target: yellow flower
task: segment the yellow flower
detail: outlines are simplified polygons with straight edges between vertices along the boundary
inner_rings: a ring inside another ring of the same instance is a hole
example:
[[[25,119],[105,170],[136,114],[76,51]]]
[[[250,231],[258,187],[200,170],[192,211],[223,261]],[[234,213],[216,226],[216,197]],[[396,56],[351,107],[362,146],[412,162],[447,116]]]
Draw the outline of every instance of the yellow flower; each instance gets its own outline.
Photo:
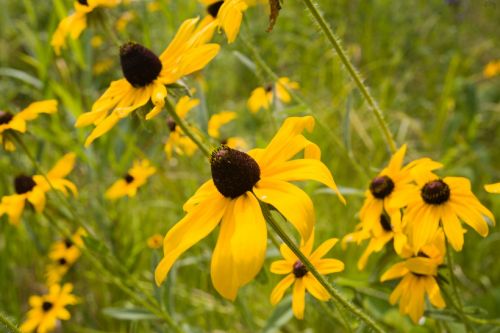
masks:
[[[183,131],[175,122],[173,118],[169,116],[167,119],[167,124],[169,128],[170,132],[169,136],[165,144],[164,149],[168,159],[171,159],[174,152],[180,155],[192,156],[196,152],[197,148],[196,144],[187,136],[185,135]],[[176,113],[180,118],[184,120],[191,109],[195,107],[199,104],[199,100],[187,96],[183,96],[178,101],[175,108]],[[190,127],[193,133],[197,131],[194,127]]]
[[[104,44],[104,41],[102,37],[98,35],[97,36],[93,36],[90,41],[91,46],[94,48],[98,48]]]
[[[118,5],[121,1],[119,0],[79,0],[74,2],[74,8],[75,12],[62,20],[61,21],[58,26],[52,37],[51,44],[56,54],[60,56],[61,48],[66,48],[66,39],[68,35],[74,40],[76,40],[87,26],[87,15],[95,9],[99,7],[113,7]]]
[[[163,108],[167,94],[166,85],[174,83],[184,76],[202,69],[216,56],[220,47],[216,44],[205,44],[207,32],[216,27],[212,24],[206,26],[202,29],[196,29],[197,18],[184,21],[171,43],[163,53],[158,57],[150,50],[139,44],[130,42],[121,46],[120,51],[121,66],[125,78],[112,82],[110,86],[106,91],[93,105],[91,111],[79,116],[75,126],[80,127],[91,125],[96,126],[85,142],[85,146],[89,146],[95,139],[105,134],[121,119],[125,117],[138,108],[144,105],[151,99],[154,106],[152,110],[146,115],[146,119],[150,119],[157,115]]]
[[[113,59],[109,58],[108,58],[98,61],[93,65],[92,70],[93,74],[95,75],[99,75],[108,71],[111,69],[114,63]]]
[[[394,265],[385,272],[380,279],[382,282],[402,277],[401,281],[391,294],[389,299],[391,304],[395,304],[399,300],[399,309],[402,314],[408,314],[415,323],[421,318],[424,312],[425,301],[424,299],[426,293],[431,304],[438,308],[445,308],[445,303],[440,292],[439,286],[436,280],[438,266],[443,263],[445,253],[444,236],[441,230],[429,239],[433,242],[423,246],[416,256],[411,257],[411,250],[405,254],[406,260]]]
[[[267,232],[266,225],[258,200],[273,206],[298,229],[303,239],[308,239],[311,235],[315,219],[313,204],[307,193],[289,182],[311,179],[321,182],[336,191],[343,202],[344,198],[340,195],[329,170],[320,160],[320,151],[318,146],[308,140],[301,134],[306,129],[310,132],[314,126],[314,118],[310,117],[289,117],[265,149],[254,149],[246,154],[223,145],[213,151],[210,159],[212,179],[203,184],[197,191],[184,205],[187,215],[176,224],[167,234],[164,240],[164,256],[155,271],[156,284],[164,281],[171,267],[180,255],[206,236],[220,224],[219,237],[212,257],[211,268],[211,276],[214,287],[225,298],[234,300],[240,287],[251,281],[260,270],[264,260],[267,243]],[[304,158],[290,160],[295,156],[304,150]]]
[[[43,113],[50,114],[57,112],[57,100],[46,100],[32,103],[27,107],[15,115],[9,112],[0,111],[0,144],[8,151],[12,151],[16,149],[12,141],[7,138],[4,133],[9,130],[16,131],[22,133],[26,133],[27,122],[36,119],[38,115]]]
[[[485,185],[484,187],[487,192],[492,193],[496,193],[496,194],[500,193],[500,181],[499,183],[489,184]]]
[[[226,35],[229,44],[230,43],[234,42],[239,32],[243,16],[243,12],[246,11],[249,5],[247,0],[199,0],[206,6],[206,10],[208,14],[202,21],[201,25],[205,25],[216,21],[218,27],[223,29]]]
[[[161,5],[160,1],[152,1],[147,4],[147,9],[149,12],[153,12],[160,11],[161,9]]]
[[[488,233],[488,225],[484,217],[489,218],[493,224],[495,220],[493,214],[481,204],[471,191],[471,185],[469,179],[462,177],[446,177],[442,179],[428,170],[416,169],[412,171],[418,186],[414,185],[407,191],[394,199],[395,206],[408,205],[403,218],[403,223],[407,225],[407,232],[415,253],[417,253],[424,244],[428,243],[438,229],[442,227],[447,239],[455,250],[459,251],[463,248],[464,232],[460,220],[464,221],[484,238]]]
[[[69,153],[56,163],[56,164],[45,176],[39,175],[30,176],[22,175],[17,176],[14,181],[14,186],[16,194],[2,197],[0,204],[0,217],[4,214],[8,215],[10,223],[15,225],[19,224],[20,218],[24,209],[26,201],[33,205],[37,213],[43,212],[46,201],[45,193],[53,188],[67,194],[67,188],[76,195],[78,190],[73,183],[63,178],[67,176],[74,166],[75,156],[73,153]]]
[[[105,196],[107,199],[114,200],[124,196],[134,197],[136,195],[138,188],[145,184],[148,178],[153,175],[156,171],[155,167],[151,166],[149,161],[145,159],[135,161],[133,166],[124,177],[118,180],[106,191]]]
[[[500,60],[495,60],[497,61],[490,61],[485,67],[483,71],[483,76],[487,78],[491,78],[496,76],[500,74]]]
[[[68,310],[66,310],[66,306],[78,303],[78,299],[73,295],[71,293],[73,289],[73,285],[69,283],[62,285],[62,287],[58,284],[50,286],[48,294],[41,296],[30,296],[29,303],[32,309],[28,312],[26,321],[20,327],[21,332],[25,333],[36,331],[38,333],[44,333],[52,331],[56,328],[58,320],[68,320],[71,316]]]
[[[321,301],[326,301],[330,299],[329,293],[316,279],[308,270],[307,268],[284,243],[280,247],[280,251],[285,260],[280,260],[273,262],[270,269],[273,274],[287,275],[276,286],[271,293],[270,300],[273,305],[276,305],[283,297],[286,290],[293,284],[292,308],[294,316],[298,319],[303,319],[305,304],[305,292],[306,290],[317,299]],[[322,257],[330,251],[333,246],[337,243],[338,239],[334,238],[328,240],[321,244],[315,251],[311,253],[314,240],[313,234],[306,243],[302,242],[300,249],[319,273],[324,275],[343,271],[345,266],[342,261],[335,259],[322,259]]]
[[[147,246],[152,249],[157,249],[161,247],[163,239],[163,236],[160,234],[155,234],[153,235],[147,239]]]
[[[277,84],[269,84],[264,87],[259,87],[253,90],[249,99],[248,100],[247,105],[251,112],[254,113],[258,112],[261,109],[268,109],[273,102],[274,94],[278,100],[284,103],[290,103],[291,97],[288,90],[295,90],[299,89],[299,83],[292,81],[287,77],[282,77],[278,79]]]
[[[79,228],[71,237],[55,242],[51,247],[49,258],[52,262],[47,268],[47,284],[50,285],[60,282],[61,279],[74,264],[81,255],[81,249],[84,245],[82,237],[86,235],[84,228]]]
[[[209,136],[219,141],[220,144],[224,144],[230,148],[241,150],[246,150],[247,145],[244,139],[237,137],[221,138],[220,129],[222,126],[228,123],[237,118],[236,112],[227,111],[223,111],[218,113],[211,116],[208,122],[208,132]]]
[[[135,12],[133,11],[126,11],[119,17],[115,24],[116,29],[120,32],[124,32],[127,26],[136,16]]]

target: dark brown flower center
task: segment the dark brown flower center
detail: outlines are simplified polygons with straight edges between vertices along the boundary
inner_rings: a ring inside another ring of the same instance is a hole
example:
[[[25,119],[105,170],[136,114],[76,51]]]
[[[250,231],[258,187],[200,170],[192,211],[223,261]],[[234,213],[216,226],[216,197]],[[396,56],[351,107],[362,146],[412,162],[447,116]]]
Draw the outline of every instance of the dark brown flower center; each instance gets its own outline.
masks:
[[[14,187],[17,194],[23,194],[28,192],[32,190],[36,185],[36,184],[32,177],[27,176],[23,175],[18,175],[14,180]]]
[[[388,232],[392,231],[392,227],[390,217],[386,214],[381,214],[380,217],[380,223],[383,229]]]
[[[296,278],[301,278],[307,274],[308,272],[307,267],[299,260],[297,260],[293,266],[293,273]]]
[[[4,111],[0,111],[0,125],[7,124],[8,124],[13,118],[14,117],[12,113]]]
[[[86,0],[78,0],[76,1],[82,5],[88,6],[88,1]]]
[[[123,73],[128,82],[135,87],[142,87],[146,86],[155,80],[162,70],[162,64],[160,60],[152,51],[137,43],[130,42],[120,46],[120,60]]]
[[[166,122],[167,120],[167,125],[170,131],[170,132],[174,132],[176,128],[177,125],[176,124],[175,120],[170,116],[168,116]]]
[[[222,145],[227,145],[228,141],[228,139],[226,138],[222,139],[220,141],[221,146]]]
[[[421,190],[421,196],[427,204],[436,205],[442,204],[449,200],[450,196],[450,189],[448,185],[441,179],[436,179],[438,180],[431,181],[425,184]]]
[[[72,240],[68,239],[64,239],[64,244],[66,248],[70,248],[74,245],[73,244]]]
[[[223,0],[219,1],[217,1],[209,5],[206,9],[209,15],[213,17],[214,18],[216,18],[220,9],[220,8],[224,2]]]
[[[218,190],[223,196],[231,198],[236,198],[248,191],[251,191],[253,187],[260,179],[260,169],[258,164],[252,157],[245,153],[230,148],[222,144],[220,147],[213,151],[210,158],[212,177],[215,185]]]
[[[53,303],[48,301],[44,301],[42,304],[42,310],[45,312],[47,312],[51,310],[53,306]]]
[[[128,184],[132,183],[134,181],[134,177],[128,173],[122,178],[126,181],[127,185]]]
[[[386,197],[391,194],[394,189],[394,183],[390,177],[383,175],[385,176],[379,176],[374,178],[371,183],[369,188],[373,196],[378,199],[382,199]]]
[[[58,261],[59,265],[63,266],[67,264],[67,260],[64,258],[60,258]]]
[[[273,89],[273,84],[267,84],[264,88],[266,92],[271,92]]]

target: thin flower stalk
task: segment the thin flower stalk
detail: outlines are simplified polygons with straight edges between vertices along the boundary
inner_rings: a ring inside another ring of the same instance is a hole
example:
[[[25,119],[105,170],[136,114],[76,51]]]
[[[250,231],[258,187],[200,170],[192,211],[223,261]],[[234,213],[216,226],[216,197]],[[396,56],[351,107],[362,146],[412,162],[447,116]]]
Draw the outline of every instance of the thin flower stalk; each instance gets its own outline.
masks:
[[[352,63],[340,44],[339,39],[330,27],[320,12],[318,4],[313,0],[302,0],[312,15],[314,19],[335,50],[337,54],[361,93],[366,102],[369,104],[370,108],[374,114],[380,129],[387,143],[388,147],[393,154],[396,150],[396,145],[393,137],[384,118],[383,112],[371,94],[368,88],[364,83],[359,73]]]
[[[16,333],[21,333],[21,332],[0,310],[0,324],[7,328],[7,332]]]
[[[376,332],[383,333],[386,331],[381,327],[367,314],[361,309],[352,304],[335,288],[326,280],[324,276],[320,274],[305,255],[300,250],[294,242],[281,227],[271,214],[267,204],[261,204],[264,217],[269,224],[282,240],[299,259],[307,268],[308,270],[328,292],[336,302],[363,321]]]

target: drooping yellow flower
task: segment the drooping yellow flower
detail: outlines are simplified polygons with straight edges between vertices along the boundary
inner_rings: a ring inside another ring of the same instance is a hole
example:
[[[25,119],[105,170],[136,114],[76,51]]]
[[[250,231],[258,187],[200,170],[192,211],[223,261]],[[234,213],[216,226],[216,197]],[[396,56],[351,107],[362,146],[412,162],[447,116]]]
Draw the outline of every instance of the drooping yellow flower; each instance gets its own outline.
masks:
[[[294,181],[315,180],[324,184],[336,191],[343,202],[344,198],[340,195],[329,170],[320,160],[320,148],[300,134],[306,129],[312,131],[314,124],[314,118],[310,117],[289,117],[265,149],[253,149],[247,154],[222,145],[213,151],[210,159],[212,179],[203,184],[198,190],[184,205],[187,215],[176,224],[167,234],[164,240],[164,257],[154,272],[157,285],[164,281],[170,269],[179,256],[210,233],[220,223],[219,237],[211,260],[211,276],[214,287],[225,298],[234,300],[240,287],[251,281],[260,270],[264,260],[267,243],[267,232],[266,225],[258,200],[273,206],[296,227],[303,239],[310,239],[315,219],[313,204],[306,192],[289,182]],[[304,150],[304,158],[291,159]]]
[[[156,168],[152,166],[146,158],[142,160],[134,161],[133,167],[131,168],[125,176],[118,180],[106,191],[105,196],[107,199],[114,200],[120,198],[124,196],[134,197],[136,195],[138,188],[145,184],[148,178],[156,172]]]
[[[122,0],[79,0],[74,2],[74,8],[75,12],[63,19],[58,26],[52,37],[51,44],[56,54],[60,56],[61,48],[66,48],[66,39],[68,35],[74,40],[76,40],[87,26],[87,15],[97,8],[100,7],[116,7]]]
[[[105,134],[121,119],[151,100],[154,106],[152,110],[146,115],[146,119],[150,119],[160,113],[164,105],[167,94],[166,85],[174,83],[184,76],[204,68],[218,53],[220,46],[216,44],[206,44],[206,33],[215,28],[214,24],[207,25],[202,29],[196,29],[197,18],[184,21],[173,40],[164,52],[158,57],[150,50],[139,44],[130,42],[121,46],[120,51],[121,66],[125,78],[112,82],[110,86],[106,91],[93,105],[91,111],[79,116],[75,126],[80,127],[91,125],[96,126],[85,142],[85,146],[89,146],[95,139]]]
[[[407,206],[403,219],[407,226],[407,230],[414,252],[417,253],[424,244],[428,243],[435,233],[442,227],[448,241],[457,252],[463,248],[464,232],[460,220],[464,221],[484,238],[488,233],[488,225],[485,219],[486,216],[491,222],[496,223],[493,214],[481,204],[471,191],[471,185],[469,179],[462,177],[446,177],[442,179],[428,170],[414,169],[412,173],[418,185],[414,185],[408,190],[394,199],[395,206],[403,205]]]
[[[485,67],[483,71],[483,76],[487,78],[490,78],[500,75],[500,60],[495,60],[497,61],[490,61]]]
[[[162,245],[163,240],[163,236],[160,234],[155,234],[153,235],[147,239],[147,246],[152,249],[157,249],[161,247]]]
[[[75,185],[68,180],[64,179],[74,167],[75,157],[74,153],[69,153],[59,160],[56,164],[45,176],[39,175],[30,176],[22,175],[17,176],[14,180],[14,186],[16,194],[2,197],[0,204],[0,217],[4,214],[8,215],[10,224],[18,225],[27,200],[32,205],[37,213],[43,212],[46,201],[45,193],[53,188],[67,194],[69,189],[75,195],[77,195],[77,189]]]
[[[264,87],[259,87],[253,90],[249,99],[248,100],[247,105],[252,113],[257,113],[261,109],[269,109],[273,101],[275,95],[278,100],[286,104],[291,102],[291,97],[287,89],[294,90],[299,89],[299,85],[296,81],[292,81],[287,77],[282,77],[274,84],[269,84]]]
[[[49,258],[51,261],[47,268],[47,284],[50,285],[60,282],[62,278],[75,263],[81,255],[81,249],[84,245],[82,237],[83,237],[87,234],[83,228],[79,228],[72,236],[71,238],[66,238],[56,242],[52,245],[49,254]]]
[[[220,129],[223,125],[227,124],[233,120],[237,118],[236,112],[228,111],[223,111],[218,113],[211,116],[208,122],[208,133],[210,137],[219,141],[219,143],[228,146],[229,148],[241,150],[246,150],[247,146],[245,140],[239,137],[221,137]]]
[[[74,285],[68,283],[61,286],[57,284],[50,286],[48,294],[41,296],[30,296],[29,303],[32,309],[28,312],[26,321],[20,327],[21,332],[26,333],[36,331],[36,333],[44,333],[52,331],[56,328],[58,320],[68,320],[71,316],[69,312],[66,308],[67,305],[73,305],[78,303],[78,298],[71,294]]]
[[[165,144],[164,149],[168,159],[172,158],[174,152],[179,155],[192,156],[196,152],[197,148],[196,144],[191,140],[175,122],[173,118],[169,116],[167,119],[167,123],[170,133],[168,138]],[[186,119],[188,112],[199,104],[199,100],[188,96],[183,96],[178,101],[175,108],[176,113],[182,120]],[[190,127],[191,131],[194,132],[198,131],[194,127]]]
[[[496,194],[500,193],[500,182],[497,183],[489,184],[488,184],[484,186],[485,190],[490,193],[496,193]]]
[[[308,270],[307,268],[285,244],[280,245],[280,251],[284,259],[273,262],[270,269],[273,274],[287,275],[276,286],[271,293],[270,300],[273,305],[276,305],[283,297],[286,290],[293,284],[292,308],[294,316],[298,319],[303,319],[304,315],[305,301],[305,294],[306,290],[317,299],[321,301],[326,301],[330,299],[329,293],[316,279]],[[313,234],[306,243],[302,242],[300,249],[319,273],[325,275],[340,272],[344,270],[344,265],[342,261],[335,259],[322,259],[333,247],[337,243],[338,239],[334,238],[328,240],[321,244],[315,251],[311,253],[314,240]]]
[[[206,6],[206,10],[208,14],[202,21],[201,25],[210,24],[214,21],[218,27],[223,29],[227,37],[228,43],[234,42],[239,32],[243,16],[243,12],[247,10],[248,4],[246,0],[199,0]]]
[[[32,103],[27,107],[18,113],[14,114],[4,111],[0,111],[0,143],[6,151],[11,151],[15,150],[14,143],[5,136],[6,132],[10,130],[25,133],[27,128],[27,122],[36,119],[40,113],[51,114],[57,112],[57,100],[46,100]]]
[[[409,315],[413,322],[417,323],[424,313],[425,301],[425,295],[427,294],[431,304],[438,308],[445,308],[445,303],[440,292],[439,286],[436,280],[438,267],[444,262],[445,248],[444,237],[443,233],[440,229],[437,233],[430,237],[431,243],[422,246],[417,256],[412,256],[412,251],[408,249],[403,255],[406,259],[406,261],[395,264],[384,273],[380,279],[382,282],[402,277],[401,281],[391,294],[389,299],[391,304],[395,304],[399,299],[399,308],[401,313]]]

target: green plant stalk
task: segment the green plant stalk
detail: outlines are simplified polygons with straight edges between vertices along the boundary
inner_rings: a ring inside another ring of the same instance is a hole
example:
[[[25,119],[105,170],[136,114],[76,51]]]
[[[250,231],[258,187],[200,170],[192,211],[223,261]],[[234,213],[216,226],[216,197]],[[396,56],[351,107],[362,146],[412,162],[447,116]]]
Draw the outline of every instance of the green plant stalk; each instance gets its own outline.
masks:
[[[366,101],[369,104],[370,108],[374,114],[379,126],[389,148],[392,153],[396,152],[396,144],[386,122],[382,111],[370,92],[367,86],[363,82],[361,76],[349,59],[346,52],[345,52],[340,44],[340,41],[328,24],[320,12],[318,4],[313,0],[302,0],[312,15],[314,19],[335,50],[337,54]]]
[[[0,310],[0,324],[2,324],[7,328],[8,332],[17,333],[21,333],[21,331],[5,316]]]
[[[446,240],[446,248],[447,266],[450,276],[450,283],[453,294],[457,304],[454,306],[458,312],[467,332],[475,332],[468,318],[463,309],[463,302],[459,293],[455,278],[454,271],[454,263],[452,255],[450,246],[448,240]]]
[[[336,307],[336,309],[339,314],[340,320],[337,319],[345,328],[348,333],[352,333],[352,330],[350,324],[347,319],[345,312],[344,314],[344,309],[341,309],[341,307]],[[328,304],[328,303],[322,301],[318,301],[321,307],[325,312],[329,314],[330,317],[335,318],[335,315],[333,310]]]
[[[328,292],[333,299],[335,301],[345,308],[354,315],[364,322],[375,331],[381,333],[385,333],[384,329],[377,324],[373,319],[360,308],[351,303],[335,288],[326,280],[324,276],[320,274],[305,255],[301,251],[294,242],[281,227],[271,214],[267,204],[262,204],[263,213],[266,220],[272,228],[279,236],[283,241],[297,257],[307,268],[316,279]]]
[[[184,133],[186,135],[196,144],[203,153],[205,156],[210,157],[210,149],[205,146],[196,136],[189,128],[185,121],[179,117],[175,111],[175,109],[168,98],[166,98],[165,102],[165,106],[167,111],[169,114],[174,120],[176,124],[176,125],[181,126],[180,127]]]

